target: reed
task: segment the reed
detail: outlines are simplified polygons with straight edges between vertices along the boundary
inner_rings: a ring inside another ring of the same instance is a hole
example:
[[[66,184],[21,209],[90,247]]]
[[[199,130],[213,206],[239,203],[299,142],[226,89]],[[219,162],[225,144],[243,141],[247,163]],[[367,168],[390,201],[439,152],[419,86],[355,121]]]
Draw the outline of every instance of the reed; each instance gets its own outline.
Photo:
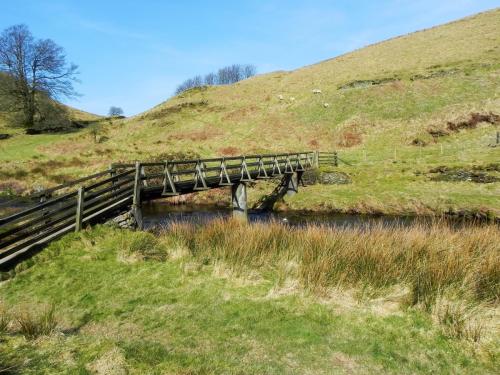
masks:
[[[173,224],[163,230],[163,238],[174,243],[176,248],[184,247],[196,258],[212,263],[225,262],[237,272],[250,268],[272,269],[281,272],[290,272],[287,265],[294,261],[297,265],[294,275],[305,289],[318,293],[334,287],[369,286],[375,288],[383,288],[401,284],[409,287],[411,291],[410,300],[411,305],[422,305],[429,309],[434,303],[437,296],[449,290],[457,291],[466,298],[487,303],[497,303],[500,295],[500,255],[498,241],[500,230],[498,226],[490,225],[455,228],[445,221],[437,221],[431,225],[417,224],[410,227],[395,226],[385,227],[380,225],[367,228],[333,228],[313,226],[301,228],[290,228],[277,222],[242,225],[235,221],[218,219],[202,227],[186,224]]]

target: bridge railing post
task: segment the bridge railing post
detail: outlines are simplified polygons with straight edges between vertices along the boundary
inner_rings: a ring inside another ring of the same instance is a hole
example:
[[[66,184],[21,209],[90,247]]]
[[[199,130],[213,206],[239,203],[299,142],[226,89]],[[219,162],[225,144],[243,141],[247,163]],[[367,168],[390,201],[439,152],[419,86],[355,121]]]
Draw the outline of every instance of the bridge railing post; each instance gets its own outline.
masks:
[[[76,215],[75,228],[75,232],[79,232],[82,228],[83,217],[84,209],[84,202],[85,188],[82,186],[78,188],[77,198]]]
[[[133,194],[132,213],[139,229],[143,228],[142,212],[141,205],[141,196],[142,174],[142,170],[141,163],[137,161],[135,164],[135,169],[134,190]]]

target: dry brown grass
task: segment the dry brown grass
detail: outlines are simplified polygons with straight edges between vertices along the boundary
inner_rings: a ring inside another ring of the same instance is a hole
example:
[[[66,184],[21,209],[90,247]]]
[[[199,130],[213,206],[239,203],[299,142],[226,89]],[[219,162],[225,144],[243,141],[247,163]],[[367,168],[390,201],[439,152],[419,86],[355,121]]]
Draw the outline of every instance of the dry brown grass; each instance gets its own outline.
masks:
[[[218,150],[219,153],[224,156],[233,156],[241,154],[241,150],[239,148],[232,146],[226,146],[228,147],[223,147]]]
[[[340,136],[340,140],[336,144],[340,147],[352,147],[358,145],[362,143],[362,137],[361,133],[352,131],[343,131]]]
[[[183,140],[188,140],[193,142],[200,141],[204,141],[212,139],[223,135],[223,132],[215,127],[211,126],[206,126],[199,130],[184,131],[170,135],[167,139],[176,141]]]
[[[354,229],[333,229],[322,227],[290,228],[278,223],[255,224],[250,226],[241,225],[236,222],[220,219],[200,228],[185,224],[174,224],[165,230],[165,238],[179,246],[187,248],[194,257],[213,262],[225,262],[237,272],[249,269],[272,267],[275,271],[283,275],[296,277],[303,288],[323,295],[329,288],[356,287],[385,288],[396,285],[405,285],[410,289],[409,304],[422,306],[429,310],[441,294],[451,290],[457,291],[468,300],[497,304],[500,296],[500,258],[498,241],[500,230],[497,226],[491,225],[455,229],[445,222],[437,222],[430,226],[418,224],[408,228],[396,227],[387,228],[382,226]],[[290,275],[290,269],[285,266],[291,262],[296,262],[295,275]]]

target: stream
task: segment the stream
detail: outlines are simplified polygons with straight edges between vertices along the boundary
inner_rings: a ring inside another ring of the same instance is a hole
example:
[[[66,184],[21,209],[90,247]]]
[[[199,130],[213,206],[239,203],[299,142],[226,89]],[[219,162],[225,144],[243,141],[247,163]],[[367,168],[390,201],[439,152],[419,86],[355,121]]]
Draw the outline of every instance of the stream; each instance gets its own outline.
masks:
[[[353,228],[359,227],[368,228],[381,225],[385,227],[398,226],[408,227],[416,223],[430,224],[436,219],[431,217],[413,216],[369,215],[334,213],[323,213],[288,211],[282,212],[263,212],[250,210],[248,214],[250,222],[260,222],[277,221],[293,226],[322,225],[334,228],[348,227]],[[232,214],[231,209],[204,205],[173,205],[160,201],[143,204],[143,211],[144,229],[151,229],[168,225],[173,222],[186,222],[201,225],[218,218],[229,218]],[[471,221],[446,219],[457,227],[471,225]]]

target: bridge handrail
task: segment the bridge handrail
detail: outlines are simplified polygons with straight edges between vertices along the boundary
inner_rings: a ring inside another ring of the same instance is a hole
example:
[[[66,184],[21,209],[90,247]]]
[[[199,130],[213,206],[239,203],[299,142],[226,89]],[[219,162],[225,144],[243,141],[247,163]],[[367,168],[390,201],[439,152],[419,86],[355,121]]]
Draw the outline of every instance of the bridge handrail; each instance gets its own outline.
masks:
[[[145,199],[156,199],[153,197],[177,195],[176,189],[181,189],[181,193],[229,185],[239,181],[244,182],[296,172],[323,163],[337,162],[337,152],[325,153],[307,151],[303,152],[246,155],[184,160],[169,160],[158,162],[112,163],[109,169],[80,178],[41,192],[39,196],[49,197],[54,192],[80,184],[79,188],[48,199],[34,206],[0,219],[0,266],[9,260],[46,238],[51,239],[72,230],[79,230],[82,224],[108,215],[111,210],[122,209],[135,205],[141,199],[141,190],[144,190]]]

